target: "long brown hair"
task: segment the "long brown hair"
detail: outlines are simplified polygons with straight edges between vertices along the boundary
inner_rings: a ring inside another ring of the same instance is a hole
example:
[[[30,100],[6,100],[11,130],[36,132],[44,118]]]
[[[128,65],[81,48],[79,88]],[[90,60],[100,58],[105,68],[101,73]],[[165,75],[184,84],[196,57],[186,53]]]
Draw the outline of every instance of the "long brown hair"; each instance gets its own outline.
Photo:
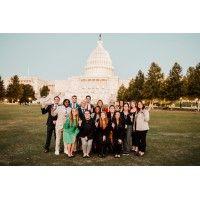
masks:
[[[100,118],[100,127],[104,129],[105,129],[108,124],[108,120],[107,113],[104,111],[102,111],[101,114],[104,113],[105,115],[105,119],[103,120],[101,116]]]
[[[75,125],[78,125],[79,115],[78,114],[78,110],[74,108],[72,108],[69,116],[70,122],[70,124],[71,126],[74,122],[75,119]],[[73,110],[75,110],[77,114],[76,115],[74,120],[73,112],[72,114]]]

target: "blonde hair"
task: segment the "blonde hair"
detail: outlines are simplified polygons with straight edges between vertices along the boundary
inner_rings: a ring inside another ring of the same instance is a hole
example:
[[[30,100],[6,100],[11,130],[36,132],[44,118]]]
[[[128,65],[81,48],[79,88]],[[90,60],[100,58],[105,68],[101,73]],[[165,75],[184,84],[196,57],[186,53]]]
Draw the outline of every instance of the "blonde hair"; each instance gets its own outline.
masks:
[[[70,121],[70,125],[72,125],[74,122],[75,119],[75,125],[78,125],[79,115],[78,114],[78,110],[74,108],[72,108],[69,116]],[[73,111],[74,109],[76,112],[75,118],[74,120]]]

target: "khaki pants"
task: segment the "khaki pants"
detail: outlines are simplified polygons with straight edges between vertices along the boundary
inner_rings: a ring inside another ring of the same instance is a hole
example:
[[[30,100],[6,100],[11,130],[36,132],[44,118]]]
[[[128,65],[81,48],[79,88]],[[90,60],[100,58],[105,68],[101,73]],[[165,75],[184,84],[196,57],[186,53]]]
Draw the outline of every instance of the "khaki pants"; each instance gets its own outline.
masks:
[[[56,128],[56,140],[55,151],[59,151],[60,149],[60,142],[63,135],[63,129],[59,128]]]
[[[89,155],[91,150],[92,146],[93,139],[87,140],[85,138],[81,137],[82,147],[84,156],[85,155]]]

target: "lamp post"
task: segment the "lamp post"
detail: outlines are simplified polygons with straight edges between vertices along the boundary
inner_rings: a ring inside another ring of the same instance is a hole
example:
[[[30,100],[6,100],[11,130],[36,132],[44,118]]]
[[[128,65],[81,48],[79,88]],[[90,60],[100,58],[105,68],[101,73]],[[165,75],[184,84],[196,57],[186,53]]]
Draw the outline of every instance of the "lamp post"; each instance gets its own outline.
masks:
[[[180,108],[182,108],[182,97],[180,97]]]

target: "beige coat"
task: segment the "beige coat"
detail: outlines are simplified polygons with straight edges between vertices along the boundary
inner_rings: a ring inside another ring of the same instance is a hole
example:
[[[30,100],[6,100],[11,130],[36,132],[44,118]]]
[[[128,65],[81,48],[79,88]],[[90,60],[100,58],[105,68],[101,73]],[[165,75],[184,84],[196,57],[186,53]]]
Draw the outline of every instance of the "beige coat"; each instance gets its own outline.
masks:
[[[52,109],[51,114],[52,116],[56,116],[57,115],[56,125],[55,127],[57,130],[62,129],[63,129],[63,126],[66,120],[66,117],[70,114],[71,110],[71,108],[69,107],[66,108],[63,104],[62,106],[58,106],[54,112]]]
[[[150,118],[149,115],[149,111],[145,109],[143,109],[143,110],[136,114],[135,119],[136,127],[136,131],[142,131],[149,130],[149,126],[148,123]]]

